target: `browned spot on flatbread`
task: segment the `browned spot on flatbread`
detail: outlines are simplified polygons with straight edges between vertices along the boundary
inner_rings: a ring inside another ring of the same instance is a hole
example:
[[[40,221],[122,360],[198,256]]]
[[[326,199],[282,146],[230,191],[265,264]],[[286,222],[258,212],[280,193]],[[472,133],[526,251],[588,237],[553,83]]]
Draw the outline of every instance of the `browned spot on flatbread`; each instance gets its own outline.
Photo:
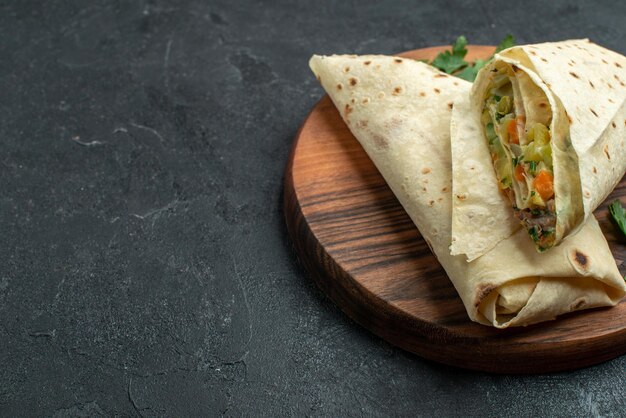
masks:
[[[353,108],[348,104],[346,104],[344,108],[344,117],[347,119],[352,111],[353,111]]]
[[[431,207],[434,205],[435,201],[434,200],[430,200],[428,204],[430,208]]]
[[[590,108],[589,109],[590,111],[594,116],[599,117],[597,113],[594,109]]]
[[[361,120],[357,122],[357,126],[360,128],[366,128],[368,125],[368,120]]]
[[[386,127],[392,129],[398,128],[399,126],[403,124],[403,120],[399,118],[394,116],[385,122],[384,125]]]
[[[321,83],[321,77],[318,75],[316,75],[316,79],[319,80],[317,81]]]
[[[482,284],[478,287],[476,296],[474,304],[477,308],[481,303],[491,292],[495,290],[498,286],[493,284],[485,283],[486,284]]]
[[[372,140],[373,138],[374,145],[379,149],[384,149],[388,148],[388,143],[387,139],[379,135],[373,135]]]
[[[447,192],[448,188],[447,187],[443,187],[442,190],[442,192]]]
[[[356,103],[356,99],[354,98],[352,98],[351,101],[352,104],[355,104]]]
[[[421,97],[425,97],[426,93],[425,95],[425,91],[424,93],[423,91],[419,93],[420,98]]]
[[[438,94],[442,91],[440,89],[436,88],[434,88],[434,92],[437,94]]]
[[[593,88],[595,89],[595,87],[592,81],[590,79],[589,81],[589,85]]]
[[[367,60],[369,61],[364,61],[363,64],[367,66],[371,64],[371,61]]]
[[[612,127],[614,128],[618,127],[617,126],[615,122],[611,122]]]
[[[535,51],[531,50],[530,49],[529,54],[530,54],[534,56],[536,56],[537,55]]]
[[[609,88],[612,89],[613,89],[613,87],[611,83],[608,82],[606,83]]]
[[[602,62],[606,64],[609,64],[609,62],[604,59],[601,59]]]
[[[617,62],[616,62],[614,63],[616,67],[621,68],[623,67]]]
[[[541,102],[537,105],[542,108],[545,108],[549,105],[545,102]]]
[[[593,173],[596,174],[597,174],[597,170],[595,166],[592,168]]]
[[[459,84],[456,80],[455,82],[454,80],[453,85],[458,86]]]
[[[421,171],[423,174],[427,174],[431,172],[431,169],[428,167],[426,167],[421,170]]]
[[[338,85],[337,83],[337,87],[336,85],[337,90],[342,90],[343,86],[340,82]]]
[[[349,79],[349,83],[351,86],[355,86],[357,84],[358,80],[356,78],[352,77]]]
[[[608,144],[606,144],[603,149],[604,152],[609,161],[611,160],[611,156],[610,156],[608,148]]]
[[[543,57],[539,58],[542,59],[540,60],[547,63],[548,62],[547,59],[546,59]]]
[[[573,72],[569,72],[570,75],[577,79],[581,79],[580,78],[577,74]]]
[[[402,90],[402,88],[398,86],[394,88],[392,95],[397,96],[401,94]]]
[[[467,199],[467,196],[464,194],[458,194],[456,195],[457,199],[462,200],[462,201]]]
[[[449,109],[452,110],[453,108],[453,104],[454,103],[450,102],[447,104]]]
[[[573,124],[573,120],[569,114],[567,114],[568,121],[571,126]]]
[[[397,63],[402,63],[403,61],[402,59],[398,58],[394,59],[394,62]]]
[[[586,255],[581,251],[577,249],[574,249],[571,255],[571,260],[574,264],[574,266],[579,268],[583,270],[587,270],[589,266],[589,260],[587,255]]]
[[[449,75],[438,73],[440,74],[437,74],[433,77],[438,78],[447,78],[448,76]]]
[[[574,64],[570,62],[567,63],[567,64],[572,67],[574,66]]]
[[[350,67],[349,66],[345,66],[347,67],[344,67],[343,72],[346,73],[350,71]]]

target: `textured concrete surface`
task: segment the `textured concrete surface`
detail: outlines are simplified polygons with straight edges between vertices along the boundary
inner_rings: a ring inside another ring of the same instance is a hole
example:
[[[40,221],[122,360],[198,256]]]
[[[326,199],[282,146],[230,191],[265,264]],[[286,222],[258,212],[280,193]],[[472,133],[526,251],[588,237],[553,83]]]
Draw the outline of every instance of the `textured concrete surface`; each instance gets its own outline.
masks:
[[[0,1],[0,400],[0,416],[347,416],[419,415],[424,416],[623,416],[626,412],[625,357],[576,372],[538,376],[497,376],[458,370],[429,362],[390,346],[350,321],[314,287],[294,258],[284,224],[281,206],[282,176],[291,141],[305,115],[323,93],[306,66],[312,52],[390,53],[449,42],[463,33],[475,44],[493,44],[511,31],[521,43],[583,36],[624,53],[626,3],[613,1],[583,2],[570,1],[509,3],[506,7],[492,2],[230,1]]]

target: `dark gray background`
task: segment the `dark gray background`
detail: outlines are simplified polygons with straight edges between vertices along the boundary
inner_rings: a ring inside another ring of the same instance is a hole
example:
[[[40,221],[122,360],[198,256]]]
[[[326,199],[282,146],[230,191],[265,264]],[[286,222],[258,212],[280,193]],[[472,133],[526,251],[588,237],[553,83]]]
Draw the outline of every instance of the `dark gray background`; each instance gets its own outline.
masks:
[[[473,43],[494,44],[511,31],[521,43],[584,37],[625,53],[626,1],[488,2],[232,1],[0,1],[0,416],[220,415],[315,416],[407,415],[444,416],[626,415],[625,357],[576,372],[527,377],[481,374],[438,365],[392,347],[349,320],[317,290],[293,256],[281,209],[283,171],[297,127],[323,92],[306,65],[311,53],[391,53],[450,42],[462,33]]]

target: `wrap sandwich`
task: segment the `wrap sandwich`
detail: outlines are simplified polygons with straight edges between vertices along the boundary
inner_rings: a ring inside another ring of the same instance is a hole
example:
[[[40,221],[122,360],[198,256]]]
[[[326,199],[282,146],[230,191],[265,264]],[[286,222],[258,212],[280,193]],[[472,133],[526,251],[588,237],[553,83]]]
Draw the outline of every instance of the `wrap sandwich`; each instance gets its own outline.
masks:
[[[513,47],[496,54],[493,60],[479,72],[471,92],[468,104],[459,106],[463,110],[455,120],[464,127],[456,132],[467,137],[470,124],[472,132],[478,127],[474,140],[468,139],[460,145],[453,133],[453,155],[458,151],[459,158],[454,157],[455,185],[469,198],[454,203],[453,238],[451,249],[453,254],[466,254],[469,260],[476,258],[516,230],[514,216],[527,232],[539,251],[548,250],[579,229],[614,188],[626,172],[626,153],[624,149],[626,130],[626,57],[585,40],[566,41]],[[463,156],[484,156],[486,152],[497,176],[497,186],[508,202],[508,214],[504,210],[491,182],[480,182],[470,178]]]
[[[561,314],[582,309],[614,305],[626,293],[626,288],[595,218],[591,216],[578,233],[562,245],[547,253],[539,254],[525,232],[520,229],[477,260],[468,263],[465,257],[450,255],[452,204],[452,177],[450,135],[450,122],[453,103],[459,96],[468,95],[472,84],[440,72],[425,64],[406,58],[367,55],[363,56],[312,56],[310,67],[335,104],[345,122],[372,160],[417,227],[448,275],[462,299],[469,316],[473,321],[500,328],[531,324],[552,319]]]

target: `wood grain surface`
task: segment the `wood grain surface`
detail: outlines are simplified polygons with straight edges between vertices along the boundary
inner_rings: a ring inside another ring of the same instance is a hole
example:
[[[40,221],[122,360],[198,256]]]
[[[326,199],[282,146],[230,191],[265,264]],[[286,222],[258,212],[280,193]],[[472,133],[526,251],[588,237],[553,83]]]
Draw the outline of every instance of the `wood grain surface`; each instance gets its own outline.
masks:
[[[295,139],[285,174],[284,210],[287,224],[295,249],[310,275],[329,298],[356,322],[393,344],[431,360],[465,368],[502,373],[539,373],[573,369],[596,364],[626,353],[626,299],[614,308],[604,308],[565,315],[554,321],[523,328],[499,330],[471,322],[456,291],[416,228],[371,161],[342,120],[329,98],[325,96],[313,109],[303,124]],[[626,197],[626,183],[623,179],[613,193],[595,213],[606,236],[621,272],[625,273],[626,246],[622,237],[609,219],[607,206],[613,199]],[[431,59],[445,47],[434,47],[407,52],[400,55],[417,59]],[[487,46],[472,46],[468,55],[469,60],[488,57],[495,48]]]

